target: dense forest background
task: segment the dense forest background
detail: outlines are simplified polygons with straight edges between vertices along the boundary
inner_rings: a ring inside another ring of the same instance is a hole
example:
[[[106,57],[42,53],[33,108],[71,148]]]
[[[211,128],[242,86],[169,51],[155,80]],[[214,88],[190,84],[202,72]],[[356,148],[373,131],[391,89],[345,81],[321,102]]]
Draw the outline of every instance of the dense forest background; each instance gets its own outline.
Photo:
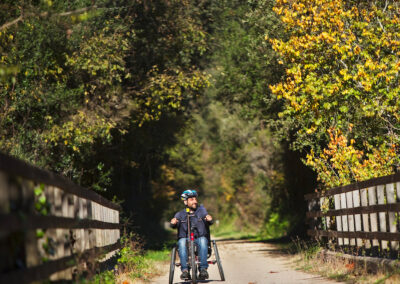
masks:
[[[155,237],[162,229],[162,221],[167,220],[180,208],[179,193],[186,188],[199,189],[201,201],[221,224],[221,230],[255,232],[267,237],[277,237],[293,232],[301,234],[304,208],[303,195],[319,186],[331,187],[394,172],[398,166],[399,103],[397,99],[399,88],[400,49],[399,8],[395,1],[344,1],[190,0],[135,1],[85,0],[54,1],[48,0],[3,0],[0,9],[0,151],[61,174],[108,197],[122,202],[126,215],[143,234]]]

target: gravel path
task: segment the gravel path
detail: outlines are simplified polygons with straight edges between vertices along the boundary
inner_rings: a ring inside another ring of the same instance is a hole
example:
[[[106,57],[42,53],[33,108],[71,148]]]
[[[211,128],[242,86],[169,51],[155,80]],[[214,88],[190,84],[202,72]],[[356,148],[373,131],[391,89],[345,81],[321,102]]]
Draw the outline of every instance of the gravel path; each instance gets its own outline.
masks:
[[[207,281],[199,281],[199,283],[216,283],[239,284],[286,283],[314,283],[318,284],[333,283],[338,283],[338,282],[330,280],[317,276],[294,270],[289,256],[281,252],[277,247],[272,244],[243,241],[217,241],[218,248],[226,278],[225,282],[220,281],[217,265],[210,265],[208,270],[210,277]],[[165,274],[161,277],[154,279],[151,283],[168,284],[168,275],[169,263],[164,268]],[[189,284],[189,282],[184,282],[179,278],[180,274],[180,269],[176,268],[174,278],[174,283]]]

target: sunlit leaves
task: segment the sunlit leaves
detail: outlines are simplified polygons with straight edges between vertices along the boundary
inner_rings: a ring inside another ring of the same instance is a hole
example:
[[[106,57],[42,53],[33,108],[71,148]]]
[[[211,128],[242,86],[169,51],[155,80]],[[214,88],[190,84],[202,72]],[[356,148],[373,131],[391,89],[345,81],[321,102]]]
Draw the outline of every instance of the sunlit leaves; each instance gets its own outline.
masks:
[[[44,142],[56,146],[59,144],[71,149],[76,152],[80,152],[80,147],[86,146],[94,143],[96,139],[102,139],[106,143],[111,140],[110,130],[116,126],[115,124],[95,114],[89,115],[81,111],[77,114],[61,125],[55,125],[49,130],[44,132],[43,135]]]
[[[364,145],[364,150],[357,150],[354,139],[349,139],[339,130],[332,128],[328,131],[330,140],[327,147],[318,155],[312,151],[307,156],[306,164],[314,169],[318,174],[318,178],[323,184],[329,188],[349,184],[353,182],[360,181],[376,177],[388,175],[392,173],[394,168],[399,162],[399,158],[396,152],[396,148],[394,144],[390,145],[382,144],[374,148],[366,142]]]
[[[357,138],[359,149],[365,149],[366,142],[378,147],[392,139],[395,144],[399,142],[398,134],[400,103],[394,99],[399,94],[399,74],[400,68],[398,56],[400,49],[399,41],[400,33],[399,4],[395,1],[359,2],[340,0],[299,0],[293,1],[277,0],[274,9],[286,26],[287,32],[290,36],[288,40],[275,38],[269,39],[276,51],[281,55],[281,59],[288,67],[283,81],[270,87],[272,91],[278,98],[284,99],[284,110],[279,117],[295,119],[298,129],[295,145],[299,148],[310,147],[319,155],[320,147],[327,139],[327,131],[331,126],[340,131],[346,130],[350,124],[354,125],[353,135]]]
[[[79,72],[81,76],[84,76],[88,82],[87,86],[90,92],[94,92],[96,88],[112,85],[116,83],[121,83],[123,79],[129,75],[125,67],[124,57],[129,47],[129,38],[135,35],[127,31],[110,31],[110,27],[106,26],[105,28],[89,38],[82,41],[80,43],[79,49],[67,56],[67,65]]]
[[[139,121],[140,126],[144,122],[150,120],[158,120],[162,114],[169,111],[183,111],[187,107],[189,102],[199,96],[200,92],[209,85],[209,76],[203,72],[195,70],[188,72],[178,69],[160,73],[156,66],[149,72],[149,82],[147,82],[146,87],[138,93],[138,97],[140,105],[140,111],[142,114]]]

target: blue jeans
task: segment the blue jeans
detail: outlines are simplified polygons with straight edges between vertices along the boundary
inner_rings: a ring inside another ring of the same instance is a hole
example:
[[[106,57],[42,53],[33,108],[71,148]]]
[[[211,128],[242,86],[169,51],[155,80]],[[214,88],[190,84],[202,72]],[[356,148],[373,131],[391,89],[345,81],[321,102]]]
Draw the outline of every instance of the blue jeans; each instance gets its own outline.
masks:
[[[195,240],[195,244],[199,247],[198,252],[200,260],[200,269],[207,269],[208,267],[207,257],[208,255],[208,239],[205,237],[200,237],[196,239]],[[178,241],[178,246],[179,254],[181,265],[181,271],[188,270],[188,257],[187,242],[187,238],[180,238]]]

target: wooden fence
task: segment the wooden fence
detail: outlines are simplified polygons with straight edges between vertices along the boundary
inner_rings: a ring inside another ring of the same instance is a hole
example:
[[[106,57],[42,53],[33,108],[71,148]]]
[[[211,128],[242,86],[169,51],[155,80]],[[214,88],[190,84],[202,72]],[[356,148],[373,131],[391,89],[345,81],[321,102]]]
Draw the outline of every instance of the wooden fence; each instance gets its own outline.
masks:
[[[374,256],[384,256],[394,258],[398,258],[399,254],[400,228],[399,216],[400,208],[400,172],[396,174],[369,180],[331,189],[323,192],[304,195],[308,203],[309,211],[306,216],[311,227],[308,231],[308,235],[324,240],[332,246],[344,247],[355,253]]]
[[[120,206],[113,203],[92,191],[81,187],[62,177],[53,173],[36,168],[16,159],[0,154],[0,283],[29,283],[35,281],[47,279],[54,280],[71,279],[73,270],[82,269],[89,269],[95,259],[108,257],[120,247],[120,235],[119,214]]]

